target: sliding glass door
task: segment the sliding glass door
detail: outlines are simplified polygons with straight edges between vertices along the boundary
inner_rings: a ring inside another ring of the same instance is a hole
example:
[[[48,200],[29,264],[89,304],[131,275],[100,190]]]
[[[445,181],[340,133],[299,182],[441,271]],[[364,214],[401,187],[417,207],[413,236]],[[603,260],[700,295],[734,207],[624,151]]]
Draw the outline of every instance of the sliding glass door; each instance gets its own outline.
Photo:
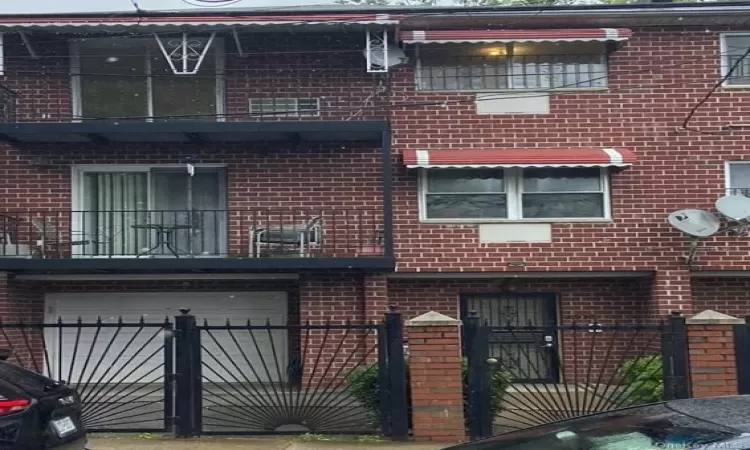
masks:
[[[142,257],[165,256],[169,257],[200,256],[216,256],[225,253],[226,243],[226,223],[224,175],[220,169],[198,168],[192,176],[183,168],[163,168],[156,167],[139,170],[88,170],[80,172],[77,197],[79,201],[73,216],[73,249],[75,254],[85,256],[134,256]]]

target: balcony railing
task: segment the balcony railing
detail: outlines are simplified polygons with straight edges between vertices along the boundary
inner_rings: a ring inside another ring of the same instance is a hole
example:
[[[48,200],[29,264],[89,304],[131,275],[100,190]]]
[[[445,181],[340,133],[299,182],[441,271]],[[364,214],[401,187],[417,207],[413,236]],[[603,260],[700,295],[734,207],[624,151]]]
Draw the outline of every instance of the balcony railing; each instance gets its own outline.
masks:
[[[152,76],[154,88],[134,97],[133,92],[145,85],[142,78],[115,77],[114,75],[82,76],[79,84],[88,87],[83,92],[70,92],[70,101],[40,103],[40,94],[37,85],[21,85],[12,91],[0,84],[0,120],[37,123],[92,122],[145,122],[158,123],[179,121],[226,122],[385,120],[388,115],[388,85],[386,80],[377,74],[368,74],[359,69],[277,69],[268,68],[229,72],[218,82],[206,81],[206,76],[179,75]],[[113,95],[111,90],[98,92],[96,86],[107,86],[115,79],[120,83],[134,83],[130,89],[119,88],[123,96]],[[70,75],[53,74],[48,84],[71,86]],[[150,116],[145,111],[154,111]]]
[[[0,122],[16,122],[16,108],[17,96],[15,92],[1,85],[0,86]]]
[[[384,256],[382,210],[285,209],[255,209],[251,210],[127,210],[55,212],[11,211],[0,213],[0,258],[287,258],[348,258]]]

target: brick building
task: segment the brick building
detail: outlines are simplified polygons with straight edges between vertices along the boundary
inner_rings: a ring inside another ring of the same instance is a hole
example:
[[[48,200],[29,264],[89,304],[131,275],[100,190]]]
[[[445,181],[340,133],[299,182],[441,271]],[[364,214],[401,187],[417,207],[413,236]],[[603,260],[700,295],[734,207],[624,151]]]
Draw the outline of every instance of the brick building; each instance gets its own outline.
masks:
[[[696,312],[708,308],[736,316],[750,312],[746,298],[750,238],[724,233],[704,240],[690,265],[684,260],[689,241],[666,222],[669,213],[682,208],[712,209],[718,197],[750,188],[747,144],[748,64],[743,61],[683,127],[690,111],[750,47],[750,2],[699,4],[648,4],[580,7],[410,11],[405,9],[189,12],[0,17],[2,36],[0,196],[4,245],[0,247],[0,311],[4,321],[175,315],[184,306],[211,322],[233,317],[284,321],[378,320],[390,304],[410,318],[431,310],[459,318],[474,309],[489,323],[550,324],[579,320],[638,321],[663,317],[670,311]]]

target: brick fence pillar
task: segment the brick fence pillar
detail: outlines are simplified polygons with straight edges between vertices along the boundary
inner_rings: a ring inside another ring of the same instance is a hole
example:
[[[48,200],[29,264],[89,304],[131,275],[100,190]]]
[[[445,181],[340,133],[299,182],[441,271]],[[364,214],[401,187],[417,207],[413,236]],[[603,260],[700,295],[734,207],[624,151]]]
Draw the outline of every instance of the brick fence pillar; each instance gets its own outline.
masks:
[[[463,389],[459,332],[460,321],[433,311],[406,322],[409,351],[410,388],[412,405],[413,436],[416,441],[450,442],[460,442],[465,440],[465,430],[463,408]]]
[[[706,310],[686,320],[687,332],[690,381],[692,397],[698,398],[728,395],[734,395],[738,394],[737,381],[737,374],[733,325],[745,323],[743,320],[711,310]]]

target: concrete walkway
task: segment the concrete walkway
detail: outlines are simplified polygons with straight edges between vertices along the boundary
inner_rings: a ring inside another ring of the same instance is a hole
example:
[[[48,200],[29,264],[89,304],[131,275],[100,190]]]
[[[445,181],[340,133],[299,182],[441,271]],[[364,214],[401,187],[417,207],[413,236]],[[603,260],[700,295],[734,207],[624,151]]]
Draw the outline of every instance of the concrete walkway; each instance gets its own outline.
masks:
[[[291,439],[269,438],[231,438],[217,437],[182,440],[171,438],[153,437],[147,438],[135,436],[95,436],[90,437],[88,448],[92,450],[251,450],[394,450],[439,450],[450,445],[379,442],[368,442],[364,443],[355,441],[333,442],[302,442]]]

